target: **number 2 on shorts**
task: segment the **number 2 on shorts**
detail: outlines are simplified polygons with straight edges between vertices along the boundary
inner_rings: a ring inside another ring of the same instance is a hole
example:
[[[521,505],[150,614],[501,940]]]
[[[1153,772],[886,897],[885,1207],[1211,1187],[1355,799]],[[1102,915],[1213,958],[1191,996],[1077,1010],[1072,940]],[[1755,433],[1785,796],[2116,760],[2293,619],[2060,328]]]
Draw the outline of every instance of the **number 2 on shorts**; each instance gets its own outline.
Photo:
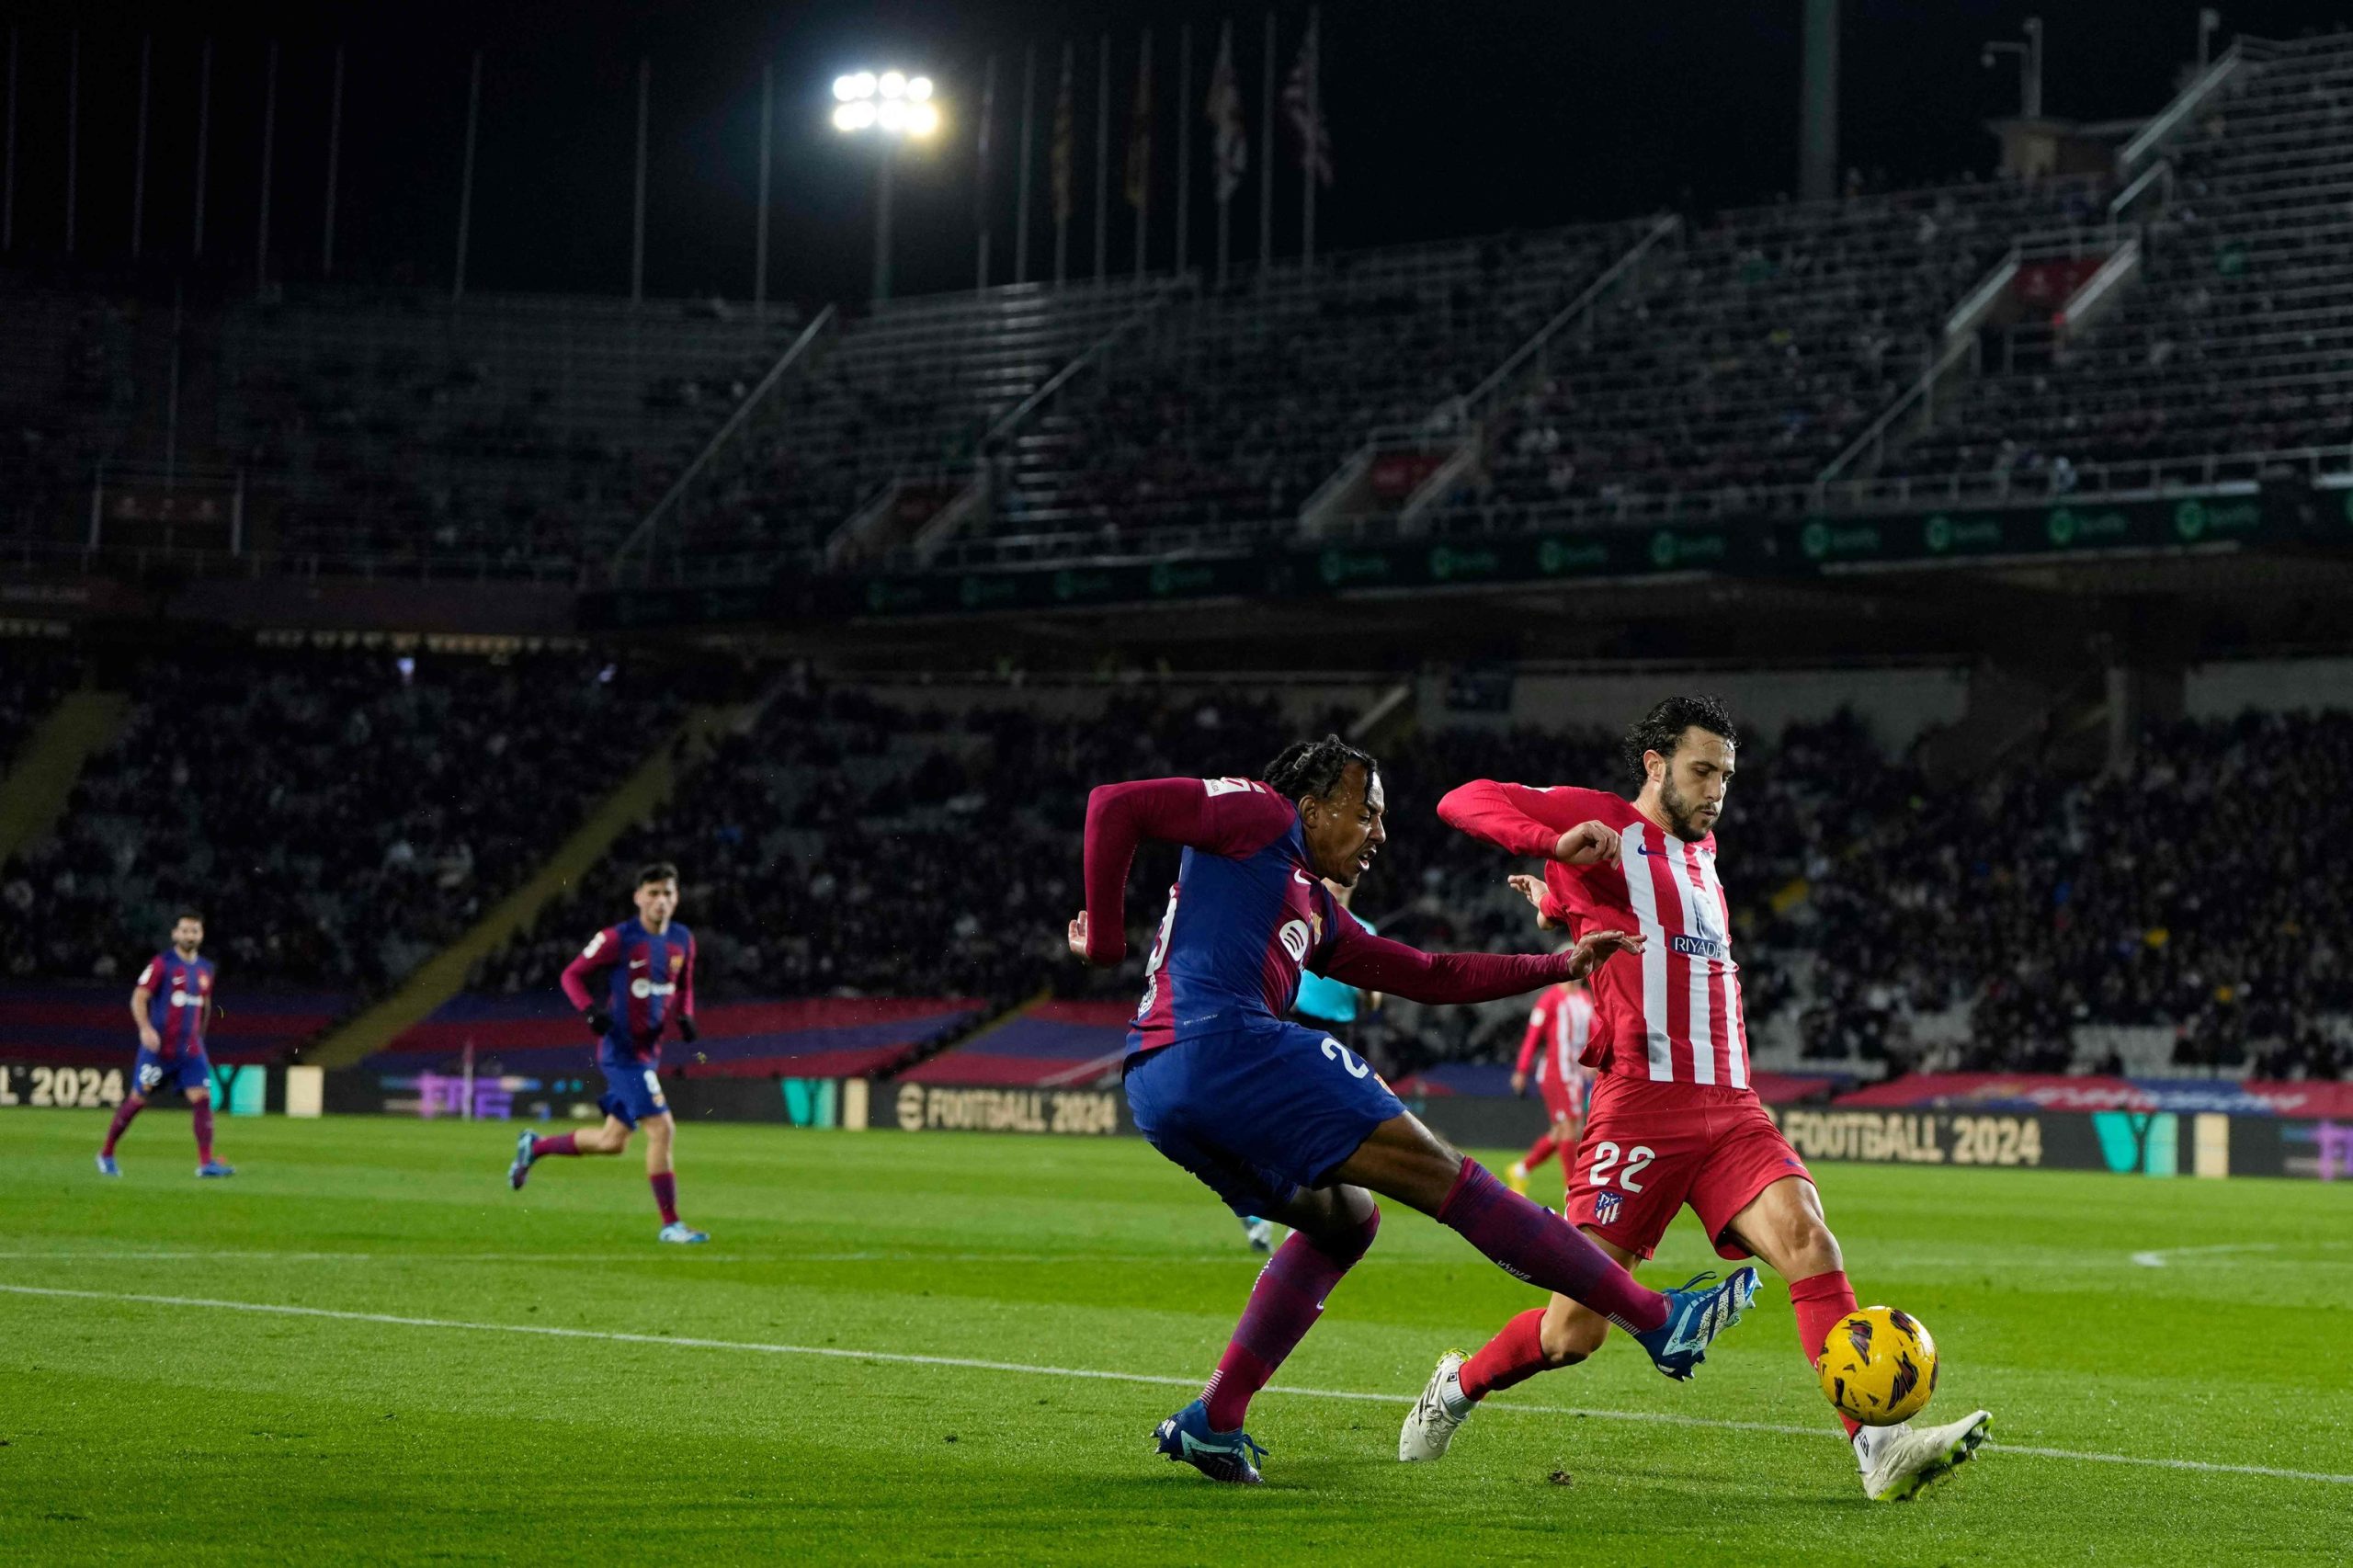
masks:
[[[1624,1166],[1618,1176],[1618,1187],[1629,1193],[1639,1193],[1644,1189],[1634,1178],[1655,1158],[1655,1152],[1647,1145],[1638,1145],[1625,1152]],[[1597,1187],[1609,1186],[1609,1172],[1619,1164],[1620,1150],[1617,1142],[1606,1141],[1595,1145],[1589,1174],[1592,1184]]]

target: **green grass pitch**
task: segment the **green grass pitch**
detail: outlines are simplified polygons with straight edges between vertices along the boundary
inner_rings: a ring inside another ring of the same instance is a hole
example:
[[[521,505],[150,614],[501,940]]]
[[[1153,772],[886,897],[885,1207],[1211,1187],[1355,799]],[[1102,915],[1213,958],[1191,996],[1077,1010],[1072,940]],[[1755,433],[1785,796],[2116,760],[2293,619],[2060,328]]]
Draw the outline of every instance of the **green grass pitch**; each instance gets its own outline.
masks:
[[[198,1183],[184,1116],[151,1111],[122,1145],[123,1180],[93,1172],[98,1115],[37,1111],[0,1120],[0,1554],[7,1562],[937,1561],[1211,1563],[2255,1564],[2353,1562],[2353,1189],[2302,1184],[1828,1166],[1818,1174],[1861,1294],[1919,1313],[1943,1347],[1942,1415],[1992,1407],[1996,1445],[1915,1505],[1870,1505],[1800,1357],[1779,1282],[1689,1386],[1665,1382],[1624,1345],[1500,1397],[1468,1425],[1443,1465],[1395,1461],[1397,1424],[1439,1350],[1471,1346],[1536,1297],[1428,1221],[1391,1205],[1381,1239],[1253,1414],[1269,1484],[1223,1489],[1151,1454],[1147,1435],[1213,1365],[1256,1267],[1222,1208],[1141,1142],[688,1126],[678,1139],[684,1211],[715,1236],[705,1249],[660,1248],[639,1158],[548,1162],[522,1195],[504,1185],[511,1128],[373,1119],[222,1121],[233,1181]],[[1672,1283],[1712,1261],[1686,1215],[1649,1277]]]

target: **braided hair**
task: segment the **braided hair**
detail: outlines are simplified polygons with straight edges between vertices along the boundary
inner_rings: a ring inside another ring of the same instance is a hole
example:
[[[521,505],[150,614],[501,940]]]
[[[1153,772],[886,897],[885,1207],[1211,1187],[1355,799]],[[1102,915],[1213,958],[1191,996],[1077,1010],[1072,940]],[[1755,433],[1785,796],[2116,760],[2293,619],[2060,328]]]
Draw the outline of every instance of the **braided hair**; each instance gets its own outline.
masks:
[[[1672,697],[1661,701],[1627,731],[1622,743],[1624,760],[1639,782],[1648,778],[1643,757],[1648,751],[1671,759],[1685,732],[1693,727],[1721,737],[1728,745],[1736,749],[1740,741],[1733,722],[1721,699],[1707,695]]]
[[[1296,801],[1308,795],[1327,797],[1340,785],[1350,765],[1363,767],[1368,792],[1380,767],[1372,755],[1342,740],[1337,734],[1328,734],[1321,741],[1299,741],[1289,745],[1262,770],[1261,778],[1283,796]]]

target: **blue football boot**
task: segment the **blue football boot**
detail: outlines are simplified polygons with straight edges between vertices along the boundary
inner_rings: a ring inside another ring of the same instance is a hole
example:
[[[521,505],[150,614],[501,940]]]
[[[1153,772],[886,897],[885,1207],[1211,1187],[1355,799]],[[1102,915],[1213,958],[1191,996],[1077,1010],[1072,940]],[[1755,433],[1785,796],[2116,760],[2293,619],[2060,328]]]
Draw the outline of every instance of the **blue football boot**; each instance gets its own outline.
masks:
[[[235,1173],[233,1167],[216,1160],[207,1160],[198,1167],[195,1174],[199,1177],[210,1178],[233,1176]]]
[[[1680,1289],[1667,1291],[1668,1312],[1665,1322],[1656,1330],[1632,1335],[1663,1374],[1677,1381],[1688,1381],[1714,1338],[1738,1322],[1756,1299],[1758,1278],[1754,1267],[1738,1267],[1722,1284],[1710,1285],[1713,1272],[1699,1274]]]
[[[96,1157],[97,1169],[102,1175],[112,1177],[119,1177],[121,1173],[115,1156],[101,1152]]]
[[[536,1139],[532,1132],[526,1131],[518,1134],[515,1157],[510,1165],[509,1175],[510,1187],[518,1190],[524,1186],[529,1170],[534,1163],[532,1149]]]
[[[1241,1484],[1259,1484],[1263,1479],[1253,1460],[1265,1457],[1267,1450],[1242,1430],[1222,1433],[1211,1430],[1204,1401],[1198,1399],[1162,1423],[1156,1430],[1157,1451],[1174,1460],[1188,1463],[1212,1481]]]
[[[709,1243],[709,1234],[692,1228],[681,1221],[671,1221],[664,1225],[658,1233],[657,1241],[664,1243],[690,1244]]]

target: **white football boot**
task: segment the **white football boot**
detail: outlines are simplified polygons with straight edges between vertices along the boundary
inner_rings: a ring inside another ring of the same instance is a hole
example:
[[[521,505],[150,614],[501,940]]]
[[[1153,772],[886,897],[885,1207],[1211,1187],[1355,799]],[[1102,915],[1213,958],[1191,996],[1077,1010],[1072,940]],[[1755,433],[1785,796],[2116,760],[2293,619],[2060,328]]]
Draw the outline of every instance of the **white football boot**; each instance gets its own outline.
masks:
[[[1863,1428],[1854,1442],[1867,1494],[1873,1501],[1905,1501],[1968,1460],[1986,1439],[1990,1429],[1990,1413],[1981,1409],[1954,1423],[1922,1428],[1905,1423],[1883,1428]]]
[[[1448,1451],[1452,1437],[1475,1405],[1460,1389],[1459,1374],[1465,1358],[1459,1351],[1449,1351],[1440,1358],[1433,1376],[1406,1417],[1400,1433],[1399,1458],[1404,1462],[1432,1461],[1442,1458]]]

